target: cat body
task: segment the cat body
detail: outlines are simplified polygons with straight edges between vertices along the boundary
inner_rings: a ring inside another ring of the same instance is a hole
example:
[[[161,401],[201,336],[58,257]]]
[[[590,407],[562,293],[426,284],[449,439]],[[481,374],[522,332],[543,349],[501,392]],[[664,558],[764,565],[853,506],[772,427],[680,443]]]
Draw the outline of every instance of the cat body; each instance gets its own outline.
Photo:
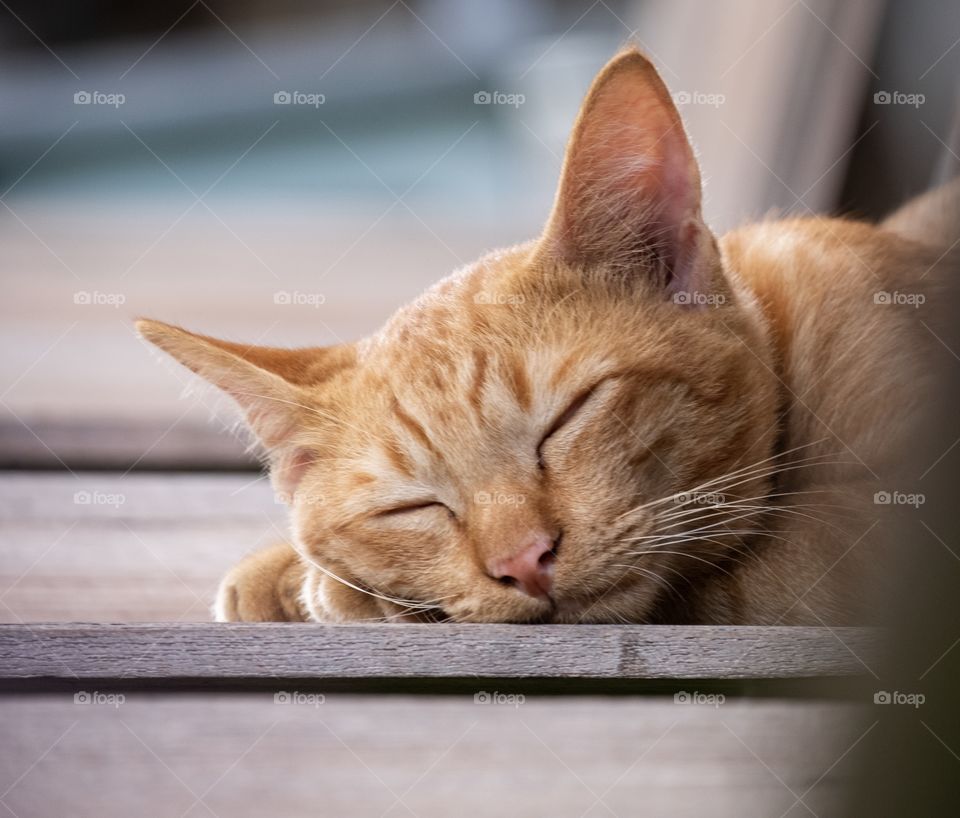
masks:
[[[232,344],[153,321],[140,321],[140,333],[235,399],[268,455],[274,487],[290,504],[293,541],[247,557],[223,581],[215,608],[219,620],[558,622],[841,623],[856,622],[887,544],[876,518],[876,492],[888,489],[933,392],[929,361],[937,319],[914,305],[929,302],[957,265],[956,242],[957,185],[907,206],[882,226],[825,217],[763,222],[733,231],[718,242],[701,219],[699,170],[668,92],[646,57],[629,50],[616,57],[596,79],[574,127],[553,212],[540,239],[493,253],[440,282],[367,339],[331,348],[285,350]]]

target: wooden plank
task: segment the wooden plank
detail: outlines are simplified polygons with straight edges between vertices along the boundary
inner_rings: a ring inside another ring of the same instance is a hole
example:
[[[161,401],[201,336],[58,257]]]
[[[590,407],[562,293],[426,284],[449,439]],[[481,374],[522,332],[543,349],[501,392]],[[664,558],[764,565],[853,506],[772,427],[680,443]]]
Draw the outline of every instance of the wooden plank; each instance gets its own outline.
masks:
[[[0,621],[211,621],[210,609],[219,579],[246,553],[286,538],[286,508],[275,501],[267,480],[254,473],[218,475],[192,474],[119,474],[78,472],[76,476],[60,473],[7,473],[0,478]]]
[[[56,419],[33,419],[28,425],[12,417],[5,418],[0,409],[0,469],[112,469],[124,471],[132,467],[139,469],[225,469],[254,471],[260,466],[243,441],[236,436],[223,431],[214,423],[188,418],[174,422],[123,417]]]
[[[274,693],[219,695],[128,694],[122,702],[97,699],[87,687],[87,703],[74,704],[74,695],[1,697],[0,790],[11,813],[23,818],[63,815],[103,818],[144,814],[195,817],[204,816],[320,815],[333,816],[554,816],[669,815],[679,818],[820,815],[837,815],[843,786],[876,745],[878,729],[854,743],[869,724],[856,724],[857,708],[837,702],[727,700],[718,706],[677,706],[671,698],[533,697],[501,704],[476,705],[473,692],[450,697],[294,697],[275,703]],[[812,811],[796,804],[792,789]]]
[[[127,625],[65,624],[0,625],[0,678],[113,679],[251,679],[452,678],[727,679],[802,678],[859,674],[876,656],[878,635],[869,630],[778,627],[571,625],[485,625],[451,624],[330,625],[269,623],[265,624],[173,624]]]

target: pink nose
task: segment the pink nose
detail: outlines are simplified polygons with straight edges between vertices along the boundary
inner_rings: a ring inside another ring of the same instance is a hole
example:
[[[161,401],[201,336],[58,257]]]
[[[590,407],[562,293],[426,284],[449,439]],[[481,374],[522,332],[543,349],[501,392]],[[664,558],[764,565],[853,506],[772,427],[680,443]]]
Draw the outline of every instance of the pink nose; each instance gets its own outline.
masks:
[[[538,533],[512,556],[491,561],[488,565],[489,574],[504,584],[515,586],[531,597],[541,597],[548,596],[552,588],[552,578],[555,559],[554,542],[547,534]]]

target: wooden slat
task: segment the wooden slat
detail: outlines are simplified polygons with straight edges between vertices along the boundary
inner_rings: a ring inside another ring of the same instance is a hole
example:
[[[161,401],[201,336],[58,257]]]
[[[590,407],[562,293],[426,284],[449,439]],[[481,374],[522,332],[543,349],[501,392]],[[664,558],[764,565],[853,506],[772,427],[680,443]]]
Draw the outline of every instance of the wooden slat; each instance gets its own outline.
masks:
[[[79,472],[75,477],[65,474],[7,473],[0,478],[0,621],[211,621],[210,609],[219,580],[245,553],[285,539],[287,509],[276,501],[266,480],[254,473],[222,475],[188,474],[120,474]]]
[[[706,627],[591,625],[422,625],[408,624],[336,626],[274,623],[268,624],[195,625],[191,624],[124,625],[51,624],[0,625],[0,678],[209,679],[241,679],[460,678],[464,677],[630,679],[734,679],[801,678],[860,674],[875,655],[877,635],[867,630],[773,627]]]
[[[841,789],[877,745],[879,729],[856,741],[870,724],[856,724],[857,708],[838,702],[728,700],[718,706],[676,705],[672,698],[532,697],[500,704],[474,704],[479,687],[460,696],[430,697],[288,697],[276,704],[273,693],[214,695],[127,694],[124,699],[94,698],[95,688],[86,687],[87,703],[74,704],[74,694],[0,697],[0,791],[10,814],[20,818],[149,816],[370,816],[436,818],[454,815],[609,818],[613,815],[730,818],[840,814]]]
[[[5,469],[115,469],[122,472],[132,467],[140,469],[215,469],[256,470],[259,464],[242,440],[204,419],[185,419],[177,422],[112,416],[99,419],[34,419],[27,425],[12,417],[4,417],[0,408],[0,468]]]

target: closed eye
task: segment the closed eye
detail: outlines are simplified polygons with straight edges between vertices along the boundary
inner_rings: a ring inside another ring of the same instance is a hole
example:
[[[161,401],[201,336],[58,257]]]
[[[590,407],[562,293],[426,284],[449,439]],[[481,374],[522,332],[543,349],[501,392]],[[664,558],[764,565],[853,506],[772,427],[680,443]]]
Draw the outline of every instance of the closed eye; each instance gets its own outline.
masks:
[[[543,459],[543,448],[547,441],[571,421],[597,390],[600,384],[598,383],[577,396],[553,422],[539,443],[536,451],[538,463],[541,469],[545,466]]]
[[[373,516],[383,518],[397,516],[434,508],[442,509],[449,512],[448,507],[438,501],[424,501],[405,504],[377,512]]]

